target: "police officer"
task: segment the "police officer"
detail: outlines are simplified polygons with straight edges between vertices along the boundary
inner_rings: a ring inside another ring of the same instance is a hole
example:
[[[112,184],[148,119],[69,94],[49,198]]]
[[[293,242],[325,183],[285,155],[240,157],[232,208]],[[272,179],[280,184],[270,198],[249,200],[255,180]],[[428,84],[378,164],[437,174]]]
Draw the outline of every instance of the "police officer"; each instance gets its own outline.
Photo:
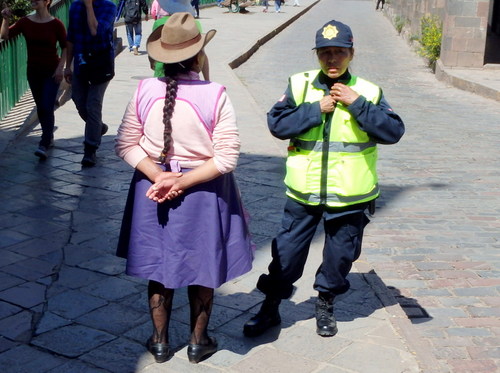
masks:
[[[278,308],[281,300],[291,297],[293,290],[293,283],[301,277],[313,237],[318,224],[323,220],[325,235],[322,264],[318,267],[313,288],[318,292],[316,311],[317,334],[324,337],[335,336],[337,329],[333,308],[334,298],[348,290],[350,285],[346,278],[355,260],[360,256],[363,231],[369,220],[365,212],[379,195],[379,188],[376,169],[377,153],[377,144],[394,144],[404,135],[404,125],[400,117],[392,110],[378,86],[349,72],[349,65],[354,56],[353,37],[350,27],[333,19],[316,32],[315,48],[320,69],[301,73],[291,76],[285,93],[267,114],[269,129],[274,136],[281,139],[290,139],[288,150],[285,181],[287,198],[281,228],[272,243],[272,260],[268,269],[269,273],[260,276],[257,286],[266,296],[259,312],[244,325],[244,334],[250,337],[257,336],[281,322]]]

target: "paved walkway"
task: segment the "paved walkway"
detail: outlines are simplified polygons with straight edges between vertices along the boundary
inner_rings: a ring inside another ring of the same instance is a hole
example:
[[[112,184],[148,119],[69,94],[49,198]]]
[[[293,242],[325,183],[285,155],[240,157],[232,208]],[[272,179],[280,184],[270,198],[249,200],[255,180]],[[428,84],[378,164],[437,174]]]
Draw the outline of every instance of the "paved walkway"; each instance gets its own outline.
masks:
[[[314,242],[305,276],[297,283],[297,290],[293,297],[282,305],[283,326],[265,335],[252,339],[243,338],[241,331],[243,323],[258,310],[262,297],[254,288],[256,280],[265,269],[270,259],[270,242],[280,222],[283,199],[283,145],[269,135],[263,112],[227,63],[236,65],[246,58],[244,53],[316,4],[311,0],[301,0],[301,7],[284,6],[282,14],[262,13],[259,7],[251,7],[248,14],[231,14],[217,7],[201,9],[201,21],[205,30],[216,28],[219,32],[206,49],[210,59],[212,79],[225,84],[237,111],[243,146],[237,175],[246,205],[252,218],[251,229],[257,247],[254,269],[248,274],[217,289],[211,325],[212,333],[219,339],[220,351],[197,366],[187,362],[186,343],[189,334],[187,294],[183,289],[176,293],[171,331],[171,345],[177,351],[171,361],[157,365],[143,346],[151,331],[147,307],[145,282],[123,275],[124,265],[114,254],[125,198],[132,170],[113,154],[113,139],[125,107],[140,79],[151,75],[146,54],[135,56],[125,51],[117,57],[117,73],[107,92],[104,104],[104,121],[111,126],[98,153],[98,167],[81,170],[83,125],[71,100],[56,111],[56,146],[47,162],[37,162],[33,154],[39,135],[39,129],[29,132],[12,124],[12,131],[1,133],[0,197],[0,368],[9,372],[261,372],[358,372],[383,373],[447,371],[447,365],[439,361],[426,341],[411,337],[417,330],[399,304],[396,295],[386,290],[385,276],[390,277],[389,267],[381,278],[373,269],[374,255],[358,262],[351,276],[352,289],[336,302],[336,314],[339,321],[339,335],[325,340],[315,335],[313,312],[315,295],[311,288],[315,269],[321,259],[321,239]],[[118,35],[126,42],[123,27],[118,27]],[[380,243],[380,256],[387,255],[382,249],[387,242]],[[148,23],[143,23],[143,30],[149,31]],[[481,308],[477,312],[489,312]]]

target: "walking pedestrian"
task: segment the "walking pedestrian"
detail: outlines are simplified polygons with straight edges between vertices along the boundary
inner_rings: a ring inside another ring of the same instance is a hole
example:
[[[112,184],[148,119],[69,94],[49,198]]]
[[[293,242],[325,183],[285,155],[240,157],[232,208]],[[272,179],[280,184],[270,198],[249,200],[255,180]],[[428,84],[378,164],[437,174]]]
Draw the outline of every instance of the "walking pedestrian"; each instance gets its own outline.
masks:
[[[124,7],[124,18],[129,48],[129,52],[133,52],[135,56],[139,54],[139,49],[142,38],[142,13],[146,14],[145,15],[145,21],[148,21],[148,8],[146,0],[125,0]]]
[[[153,1],[151,4],[150,13],[154,20],[157,20],[169,15],[169,13],[161,7],[161,6],[158,1],[159,0],[153,0]]]
[[[66,58],[66,30],[62,22],[51,15],[49,11],[52,0],[40,0],[30,2],[35,13],[22,18],[9,28],[11,13],[10,7],[2,10],[2,21],[0,33],[1,38],[6,40],[22,34],[26,41],[28,58],[27,63],[27,79],[36,106],[38,119],[42,129],[42,135],[37,149],[34,154],[42,160],[48,159],[48,149],[53,146],[55,117],[54,110],[56,99],[60,84],[63,78],[63,71]],[[61,55],[57,51],[57,45],[61,50]]]
[[[381,5],[381,10],[383,10],[385,4],[385,0],[377,0],[376,6],[376,10],[380,9],[379,8],[379,5]]]
[[[263,5],[263,12],[268,12],[268,6],[269,8],[268,1],[269,0],[262,0],[261,4]]]
[[[191,0],[191,5],[194,9],[196,13],[195,18],[199,18],[199,0]]]
[[[67,60],[64,74],[66,81],[72,85],[72,97],[80,117],[85,121],[84,155],[81,162],[83,167],[94,167],[97,161],[96,152],[100,145],[102,136],[107,132],[108,126],[102,122],[102,106],[105,92],[110,81],[114,75],[114,54],[113,29],[117,7],[111,0],[76,0],[70,5],[69,18],[67,52]],[[71,68],[74,60],[74,72]]]
[[[216,83],[200,80],[199,75],[205,60],[204,46],[215,36],[215,29],[201,35],[190,13],[175,13],[147,39],[147,50],[152,58],[165,64],[165,78],[151,78],[141,81],[127,108],[118,131],[115,149],[117,154],[136,169],[127,199],[117,252],[119,256],[127,258],[126,274],[149,280],[148,295],[153,332],[146,345],[158,363],[166,362],[171,354],[169,343],[169,326],[175,289],[187,286],[190,306],[190,337],[187,353],[190,362],[197,363],[217,351],[217,341],[208,335],[208,325],[211,313],[215,288],[250,270],[253,254],[239,192],[232,172],[237,164],[240,144],[234,110],[224,87]]]
[[[276,13],[280,13],[281,11],[281,5],[282,1],[280,0],[274,0],[275,4],[275,11]]]
[[[365,212],[379,195],[379,188],[376,170],[377,144],[395,144],[404,134],[404,123],[389,105],[378,86],[350,73],[349,65],[354,56],[353,37],[350,27],[333,19],[316,32],[315,49],[320,69],[304,72],[291,76],[285,94],[273,107],[268,114],[268,125],[272,134],[279,139],[290,139],[288,150],[285,181],[287,198],[281,228],[272,243],[272,260],[268,268],[268,274],[261,275],[256,286],[265,294],[265,299],[259,312],[244,325],[244,334],[250,337],[257,336],[281,322],[279,307],[281,300],[289,298],[293,291],[293,283],[302,276],[310,245],[318,224],[323,220],[325,235],[323,261],[316,272],[314,288],[318,293],[316,305],[316,333],[325,337],[336,335],[337,329],[333,308],[334,298],[347,291],[350,285],[346,278],[354,261],[360,256],[363,231],[369,220]]]

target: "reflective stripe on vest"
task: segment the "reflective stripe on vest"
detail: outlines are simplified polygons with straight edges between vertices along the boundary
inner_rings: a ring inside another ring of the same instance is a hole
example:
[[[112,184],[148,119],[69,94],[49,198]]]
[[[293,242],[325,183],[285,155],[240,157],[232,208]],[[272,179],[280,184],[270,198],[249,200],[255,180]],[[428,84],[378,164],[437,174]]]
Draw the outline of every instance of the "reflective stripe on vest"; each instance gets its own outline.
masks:
[[[362,130],[343,104],[338,103],[333,114],[322,114],[322,123],[295,138],[291,139],[288,153],[285,183],[287,187],[287,195],[302,203],[313,205],[324,204],[334,207],[340,207],[370,201],[379,195],[378,181],[376,172],[377,150],[376,143],[370,139],[367,133]],[[325,94],[324,90],[313,87],[313,83],[320,70],[314,70],[308,72],[297,74],[290,78],[290,85],[296,104],[299,105],[303,102],[318,102]],[[379,87],[365,80],[352,75],[350,81],[346,84],[369,101],[376,103],[380,100],[380,91]]]

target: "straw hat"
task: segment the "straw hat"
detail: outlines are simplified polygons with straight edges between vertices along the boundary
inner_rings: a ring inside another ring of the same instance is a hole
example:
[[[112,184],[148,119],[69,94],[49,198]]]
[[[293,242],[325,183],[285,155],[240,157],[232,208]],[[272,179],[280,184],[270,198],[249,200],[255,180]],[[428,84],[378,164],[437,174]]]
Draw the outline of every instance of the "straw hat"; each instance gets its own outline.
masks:
[[[184,61],[198,54],[207,43],[212,39],[217,30],[210,30],[205,34],[201,34],[196,25],[194,17],[189,13],[184,12],[174,14],[168,19],[164,25],[159,27],[151,33],[147,41],[147,51],[150,57],[156,61],[167,63],[175,63]]]

